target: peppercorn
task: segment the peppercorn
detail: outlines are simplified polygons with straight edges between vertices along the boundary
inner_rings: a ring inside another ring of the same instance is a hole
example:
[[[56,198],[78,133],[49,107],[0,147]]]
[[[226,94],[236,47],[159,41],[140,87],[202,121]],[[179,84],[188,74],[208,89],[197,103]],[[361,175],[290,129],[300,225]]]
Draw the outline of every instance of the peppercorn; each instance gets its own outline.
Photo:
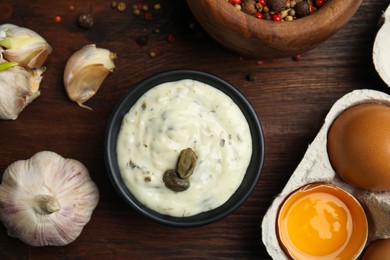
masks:
[[[252,15],[259,11],[257,9],[256,6],[256,1],[254,0],[244,0],[241,5],[241,10],[246,13]]]
[[[294,0],[290,0],[289,4],[290,2],[290,8],[294,8],[296,4],[296,1]]]
[[[255,6],[258,12],[262,12],[263,11],[263,7],[260,3],[256,3],[256,5]]]
[[[153,49],[149,51],[149,57],[154,58],[159,56],[160,55],[160,51],[157,49]]]
[[[295,61],[300,61],[302,58],[303,57],[299,54],[294,56],[291,58]]]
[[[263,19],[268,20],[272,20],[272,17],[269,12],[263,14]]]
[[[133,15],[138,16],[141,14],[141,13],[140,9],[133,9]]]
[[[144,15],[144,19],[149,21],[153,19],[153,16],[151,12],[146,12]]]
[[[143,46],[147,44],[149,39],[150,38],[146,35],[141,35],[136,38],[136,43],[141,46]]]
[[[93,24],[94,24],[94,20],[91,14],[87,13],[83,14],[81,14],[78,18],[78,23],[80,27],[84,29],[88,29],[92,28]]]
[[[248,81],[256,81],[260,79],[259,74],[255,72],[249,72],[246,77]]]
[[[167,37],[167,42],[172,43],[175,41],[175,36],[173,34],[169,34]]]
[[[287,6],[288,0],[268,0],[267,3],[267,4],[271,11],[279,12],[284,10],[288,8]]]
[[[279,22],[283,20],[282,19],[281,15],[277,13],[278,14],[273,14],[272,16],[272,20],[275,21]]]
[[[311,5],[306,1],[302,1],[297,3],[296,2],[295,9],[294,7],[295,11],[297,17],[304,17],[308,15],[310,15],[311,11]]]
[[[317,7],[321,7],[325,2],[325,0],[316,0],[316,5]]]
[[[229,2],[231,2],[233,4],[237,5],[241,4],[241,0],[229,0]]]
[[[255,15],[257,18],[262,19],[263,19],[264,16],[263,15],[261,12],[256,12]]]
[[[123,12],[126,8],[126,3],[122,2],[119,2],[117,6],[117,10],[121,12]]]

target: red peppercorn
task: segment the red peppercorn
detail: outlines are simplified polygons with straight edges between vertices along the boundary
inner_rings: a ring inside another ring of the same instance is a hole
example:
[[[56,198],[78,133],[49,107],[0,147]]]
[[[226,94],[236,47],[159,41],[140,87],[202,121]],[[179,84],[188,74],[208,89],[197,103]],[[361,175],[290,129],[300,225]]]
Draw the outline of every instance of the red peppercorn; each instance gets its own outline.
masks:
[[[146,12],[144,15],[144,19],[146,20],[150,20],[149,21],[153,19],[153,16],[151,12]]]
[[[175,41],[175,36],[173,34],[169,34],[167,37],[167,41],[171,43]]]
[[[315,9],[316,8],[312,5],[310,5],[310,14],[314,13]]]
[[[61,16],[56,16],[55,18],[55,22],[57,22],[57,23],[61,22],[62,18],[61,20]]]
[[[300,61],[302,58],[303,57],[299,54],[294,56],[291,58],[295,61]]]
[[[255,15],[257,18],[262,19],[263,18],[263,14],[260,12],[256,12]]]
[[[317,7],[321,7],[325,2],[325,0],[316,0],[316,5]]]
[[[266,5],[266,0],[258,0],[258,4],[259,2],[262,6],[266,6],[267,4]]]
[[[229,0],[229,2],[233,4],[238,4],[236,5],[241,4],[241,0]]]
[[[260,65],[264,64],[264,61],[265,60],[261,59],[256,61],[256,65]]]
[[[273,14],[272,17],[273,21],[278,21],[276,22],[282,21],[282,18],[280,14]]]

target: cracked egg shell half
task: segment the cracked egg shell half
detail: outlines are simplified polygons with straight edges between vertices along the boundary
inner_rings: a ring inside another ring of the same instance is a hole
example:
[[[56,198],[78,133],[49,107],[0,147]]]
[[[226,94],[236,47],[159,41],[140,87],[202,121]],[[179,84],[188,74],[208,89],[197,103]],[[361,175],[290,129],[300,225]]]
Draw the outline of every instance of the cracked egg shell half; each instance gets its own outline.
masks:
[[[382,104],[359,104],[344,111],[335,119],[330,128],[328,134],[327,148],[330,161],[335,171],[343,180],[357,188],[373,191],[385,191],[390,190],[390,165],[389,161],[390,155],[390,107]]]
[[[356,259],[362,251],[367,239],[368,229],[368,225],[365,213],[359,202],[350,194],[346,191],[334,185],[326,183],[311,183],[301,187],[290,194],[280,206],[277,219],[277,234],[280,245],[288,256],[293,259],[309,260],[334,259],[345,260]]]

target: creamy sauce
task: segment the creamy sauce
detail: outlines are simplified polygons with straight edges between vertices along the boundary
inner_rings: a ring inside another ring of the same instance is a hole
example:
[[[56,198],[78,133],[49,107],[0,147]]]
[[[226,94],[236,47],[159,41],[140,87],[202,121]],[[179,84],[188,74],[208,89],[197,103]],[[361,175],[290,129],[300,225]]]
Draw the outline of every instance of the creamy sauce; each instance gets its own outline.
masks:
[[[227,201],[240,185],[248,167],[252,152],[252,141],[249,126],[242,112],[232,99],[218,89],[198,81],[186,79],[174,82],[165,83],[157,86],[148,91],[141,97],[124,117],[117,142],[117,154],[120,171],[127,187],[140,203],[162,214],[179,217],[190,216],[217,208]],[[198,155],[194,173],[189,178],[191,185],[185,192],[175,192],[167,188],[162,180],[163,173],[168,169],[175,169],[180,151],[189,147]]]

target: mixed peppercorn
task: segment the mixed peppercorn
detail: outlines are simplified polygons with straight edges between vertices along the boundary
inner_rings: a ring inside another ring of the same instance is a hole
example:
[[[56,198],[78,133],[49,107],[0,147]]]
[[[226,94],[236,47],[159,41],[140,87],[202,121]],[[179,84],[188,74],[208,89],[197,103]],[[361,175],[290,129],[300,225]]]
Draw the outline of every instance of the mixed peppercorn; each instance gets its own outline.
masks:
[[[230,3],[237,9],[246,13],[254,16],[260,19],[270,20],[277,21],[291,21],[295,19],[304,17],[309,15],[315,12],[319,8],[323,6],[327,0],[225,0]]]

